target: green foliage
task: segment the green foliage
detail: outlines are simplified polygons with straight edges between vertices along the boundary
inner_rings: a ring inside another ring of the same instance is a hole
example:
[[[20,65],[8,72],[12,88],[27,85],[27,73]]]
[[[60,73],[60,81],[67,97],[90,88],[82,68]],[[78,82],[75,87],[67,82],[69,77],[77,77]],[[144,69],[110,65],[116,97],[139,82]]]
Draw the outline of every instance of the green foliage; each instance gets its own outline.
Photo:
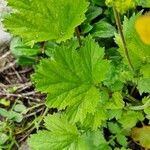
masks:
[[[38,128],[37,132],[29,137],[28,142],[31,149],[36,150],[109,150],[130,150],[129,137],[133,136],[133,140],[138,141],[144,148],[149,148],[149,141],[145,129],[148,133],[150,128],[135,129],[136,125],[140,122],[144,123],[150,119],[150,101],[149,97],[150,89],[150,51],[149,36],[142,31],[150,31],[140,19],[144,17],[144,21],[148,24],[150,18],[147,14],[142,16],[142,11],[134,14],[127,10],[134,9],[136,6],[149,7],[149,1],[137,0],[89,0],[91,1],[83,0],[61,0],[57,1],[51,0],[8,0],[8,4],[13,8],[13,12],[5,18],[4,22],[5,26],[15,37],[11,42],[10,49],[17,59],[19,63],[23,65],[30,64],[34,65],[35,71],[31,78],[32,81],[35,85],[36,90],[46,95],[45,104],[47,108],[39,122],[33,121],[31,125],[35,124],[34,128]],[[0,108],[0,115],[5,119],[20,123],[27,110],[22,103],[17,103],[10,109]],[[10,139],[5,131],[0,131],[0,146],[5,144]],[[57,108],[57,114],[48,115],[50,108]],[[0,104],[8,108],[5,98]],[[124,14],[128,11],[128,17],[118,16]],[[44,126],[40,126],[43,118],[44,118]],[[119,30],[119,32],[116,30],[115,19]],[[120,23],[124,17],[123,25]],[[11,89],[14,93],[17,90]],[[108,9],[106,5],[112,7]],[[115,34],[115,40],[112,38]],[[115,15],[112,14],[113,10]]]
[[[39,149],[50,150],[50,149],[57,150],[59,149],[64,150],[71,150],[69,149],[78,150],[86,150],[97,149],[96,147],[102,142],[101,140],[102,138],[105,144],[106,142],[104,139],[103,135],[99,134],[101,133],[97,131],[95,132],[90,132],[86,134],[86,136],[79,130],[78,130],[76,126],[72,124],[68,121],[66,116],[56,115],[50,116],[50,115],[45,117],[45,125],[47,129],[47,130],[40,131],[36,134],[31,136],[28,141],[29,144],[33,150],[41,150]]]
[[[4,20],[5,26],[7,29],[15,35],[19,36],[31,44],[38,42],[46,41],[51,40],[55,40],[58,42],[65,41],[73,36],[74,31],[75,27],[76,27],[82,23],[85,19],[85,15],[84,14],[86,11],[89,3],[84,0],[76,0],[76,3],[72,0],[61,0],[57,1],[53,0],[50,1],[46,0],[31,0],[33,1],[27,0],[22,0],[24,1],[16,0],[8,0],[9,4],[13,9],[17,9],[17,11],[15,11],[9,16]]]
[[[99,92],[97,88],[96,90],[96,85],[101,82],[105,80],[106,75],[109,70],[109,61],[103,60],[104,54],[104,49],[99,47],[90,36],[85,39],[83,46],[77,51],[75,46],[62,46],[57,48],[53,59],[48,59],[42,60],[36,72],[33,76],[33,80],[36,84],[37,89],[44,93],[48,93],[47,100],[47,106],[62,109],[66,108],[68,105],[67,111],[68,115],[72,117],[74,122],[79,121],[84,122],[82,121],[86,118],[86,114],[89,113],[93,114],[98,104],[99,98]]]
[[[0,114],[1,116],[13,121],[18,122],[18,123],[22,121],[23,118],[23,114],[25,114],[27,110],[25,106],[24,105],[20,103],[19,105],[19,103],[15,105],[9,110],[8,111],[3,108],[0,108]]]
[[[143,78],[141,79],[140,79],[138,84],[138,88],[141,94],[144,93],[142,92],[149,93],[150,91],[150,85],[149,87],[150,83],[150,78]]]
[[[102,14],[102,9],[100,7],[94,6],[90,6],[87,12],[86,13],[86,19],[82,25],[81,26],[81,33],[84,34],[89,33],[92,29],[93,28],[92,21],[96,18]]]
[[[7,121],[4,122],[0,121],[0,148],[1,150],[10,149],[12,148],[14,143],[16,142],[15,138],[13,134],[14,130],[14,125],[11,123]]]
[[[35,45],[35,46],[31,48],[30,46],[26,46],[25,43],[19,38],[17,37],[13,39],[10,44],[10,48],[11,52],[15,55],[16,58],[18,63],[22,65],[26,65],[35,64],[37,57],[37,55],[41,53],[40,45]]]
[[[5,134],[0,132],[0,140],[1,138],[0,145],[6,144],[4,143],[10,138]]]
[[[148,96],[149,97],[145,97],[142,99],[142,103],[145,104],[142,106],[145,106],[141,109],[144,109],[145,115],[146,113],[146,118],[148,118],[149,120],[150,116],[150,97]]]
[[[90,33],[92,33],[90,34],[94,37],[107,38],[114,36],[115,31],[116,31],[114,27],[110,24],[105,21],[99,21],[99,22],[94,24],[93,27],[93,28]]]
[[[133,65],[136,70],[143,66],[147,64],[149,64],[150,50],[149,52],[150,45],[145,44],[140,38],[136,30],[135,25],[135,24],[137,20],[141,15],[141,13],[136,14],[138,15],[134,15],[129,19],[128,19],[125,17],[123,24],[123,31],[125,38],[126,42],[129,52],[129,56],[133,56],[131,57],[130,58]],[[120,47],[119,51],[124,59],[125,62],[128,63],[123,46],[123,44],[119,35],[116,35],[116,42],[119,46]]]
[[[130,59],[133,66],[136,71],[141,73],[137,75],[133,75],[135,76],[139,76],[136,78],[137,77],[128,80],[132,80],[134,82],[138,82],[138,83],[137,87],[141,94],[144,92],[150,92],[149,85],[150,76],[149,71],[150,61],[149,63],[150,54],[150,50],[149,52],[150,46],[150,45],[143,42],[140,36],[142,36],[143,35],[139,35],[136,28],[136,23],[139,18],[140,16],[141,18],[141,12],[137,14],[132,16],[130,19],[125,18],[123,25],[123,32],[125,37],[126,43],[128,50]],[[120,35],[116,34],[116,39],[115,37],[116,43],[120,46],[119,51],[123,58],[123,61],[127,64],[129,65],[129,62],[126,56],[124,48]]]
[[[148,0],[136,0],[137,4],[138,5],[146,8],[150,8],[150,1]]]
[[[36,135],[32,135],[32,136],[29,140],[29,144],[32,145],[33,150],[39,150],[41,149],[48,150],[53,148],[53,150],[64,149],[70,149],[71,147],[78,146],[79,134],[77,129],[76,126],[72,125],[67,121],[66,117],[61,117],[58,115],[54,115],[52,116],[47,116],[45,119],[45,124],[46,128],[50,131],[41,131]]]
[[[121,124],[124,129],[130,129],[134,127],[138,121],[143,121],[144,119],[143,114],[142,113],[137,111],[138,112],[134,111],[124,111],[121,118],[119,120],[120,125]]]
[[[0,115],[2,119],[5,119],[10,121],[11,122],[15,122],[20,123],[23,119],[23,115],[26,114],[27,110],[27,109],[24,105],[24,104],[20,102],[17,102],[7,110],[3,108],[0,108]],[[2,106],[2,103],[5,107],[9,107],[10,106],[10,102],[8,100],[6,101],[5,99],[1,99],[2,102],[0,103]]]

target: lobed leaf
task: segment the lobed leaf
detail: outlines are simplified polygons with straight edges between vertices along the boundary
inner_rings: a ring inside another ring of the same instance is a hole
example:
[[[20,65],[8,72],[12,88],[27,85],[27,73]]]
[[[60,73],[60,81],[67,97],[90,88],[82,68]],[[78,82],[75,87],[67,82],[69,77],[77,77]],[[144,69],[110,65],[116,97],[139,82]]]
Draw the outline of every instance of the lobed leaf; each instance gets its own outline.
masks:
[[[53,0],[21,0],[23,1],[17,0],[8,0],[8,4],[16,11],[9,16],[5,18],[4,23],[6,28],[13,34],[21,37],[27,41],[31,44],[38,42],[51,40],[55,40],[58,42],[65,41],[73,36],[74,31],[75,27],[76,27],[82,23],[85,19],[85,13],[87,9],[89,3],[85,0],[76,0],[76,2],[73,1],[75,0],[61,0],[57,1]]]
[[[97,84],[105,80],[107,74],[109,70],[109,61],[103,60],[104,54],[104,49],[98,46],[94,41],[89,35],[85,40],[82,47],[78,51],[72,47],[63,46],[56,48],[56,52],[54,58],[55,59],[46,59],[41,61],[41,63],[32,78],[36,85],[37,89],[44,93],[48,93],[47,99],[46,103],[48,107],[52,107],[60,109],[65,109],[68,105],[67,113],[70,118],[74,118],[73,122],[79,121],[83,122],[86,117],[86,113],[94,113],[99,101],[99,90],[95,88]]]
[[[49,150],[51,149],[56,150],[60,150],[58,149],[66,150],[70,148],[75,144],[77,143],[79,136],[79,134],[77,130],[76,126],[71,125],[67,120],[65,116],[60,117],[59,115],[55,115],[51,116],[50,115],[45,118],[45,124],[48,130],[50,131],[44,130],[40,131],[36,134],[34,134],[29,138],[28,142],[32,149],[35,150],[42,150],[40,149]]]

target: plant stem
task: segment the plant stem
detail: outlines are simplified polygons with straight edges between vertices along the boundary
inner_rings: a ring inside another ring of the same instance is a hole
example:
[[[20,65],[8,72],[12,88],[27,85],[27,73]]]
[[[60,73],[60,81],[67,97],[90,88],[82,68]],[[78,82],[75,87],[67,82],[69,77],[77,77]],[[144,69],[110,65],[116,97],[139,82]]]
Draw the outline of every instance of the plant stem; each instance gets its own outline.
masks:
[[[150,107],[150,98],[144,105],[138,106],[133,106],[129,108],[132,110],[144,110],[146,108]]]
[[[75,30],[76,34],[79,44],[80,48],[82,46],[82,42],[80,36],[80,32],[78,27],[76,27]]]
[[[46,108],[38,122],[37,123],[39,127],[40,125],[40,124],[43,120],[44,118],[47,114],[49,110],[50,109],[46,107]],[[38,131],[38,126],[37,129]]]
[[[47,45],[47,42],[42,42],[41,45],[41,51],[43,55],[45,53],[45,49]]]
[[[129,56],[127,45],[125,39],[122,29],[121,21],[120,16],[116,9],[113,7],[114,14],[116,22],[117,27],[121,37],[123,45],[125,52],[126,57],[130,66],[132,69],[133,71],[134,69],[134,68],[131,62],[131,60]]]
[[[125,98],[130,101],[132,102],[136,102],[137,103],[138,102],[137,99],[136,99],[130,95],[126,95]]]

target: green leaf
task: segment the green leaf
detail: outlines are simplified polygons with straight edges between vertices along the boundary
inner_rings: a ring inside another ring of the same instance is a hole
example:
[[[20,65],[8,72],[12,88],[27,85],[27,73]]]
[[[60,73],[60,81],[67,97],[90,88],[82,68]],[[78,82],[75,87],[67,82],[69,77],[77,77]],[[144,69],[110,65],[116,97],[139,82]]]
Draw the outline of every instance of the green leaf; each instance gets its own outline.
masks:
[[[141,128],[133,128],[132,131],[132,137],[134,141],[139,142],[139,144],[143,147],[147,148],[148,150],[150,147],[150,137],[149,139],[150,131],[150,127],[149,126],[145,126]]]
[[[150,63],[148,63],[142,66],[141,67],[140,72],[143,76],[143,78],[150,78]]]
[[[93,27],[93,26],[89,24],[91,23],[83,23],[80,28],[81,28],[81,34],[85,34],[91,31]]]
[[[67,119],[65,115],[59,116],[61,115],[56,114],[54,115],[49,115],[46,117],[44,119],[45,124],[44,124],[46,128],[50,131],[57,133],[57,132],[59,133],[64,131],[67,132],[71,132],[78,135],[78,133],[77,128],[73,125],[70,124]]]
[[[77,51],[74,47],[63,46],[56,48],[56,52],[53,59],[48,59],[42,60],[35,73],[32,78],[36,85],[37,89],[44,93],[48,93],[47,101],[46,102],[47,106],[60,109],[64,109],[68,105],[67,113],[71,118],[75,118],[71,121],[75,122],[79,121],[83,122],[86,117],[86,114],[89,113],[93,114],[98,103],[99,99],[99,90],[95,88],[97,84],[105,80],[107,74],[109,70],[109,61],[103,60],[104,54],[104,49],[98,46],[98,44],[94,42],[90,36],[88,36],[83,43],[83,46]]]
[[[96,0],[92,0],[93,3],[100,6],[105,6],[105,0],[100,0],[102,1]]]
[[[101,14],[102,14],[102,8],[96,6],[93,6],[89,7],[89,8],[86,14],[86,18],[87,18],[86,22],[90,22],[91,21],[97,17]]]
[[[21,0],[23,1],[17,0],[8,0],[9,4],[13,9],[17,10],[9,16],[5,18],[4,23],[6,28],[13,34],[21,37],[27,41],[31,44],[38,42],[51,40],[55,40],[58,42],[65,41],[73,36],[74,31],[75,27],[76,27],[82,23],[85,19],[85,13],[87,9],[89,3],[85,0],[76,0],[74,3],[74,0],[61,0],[57,1],[53,0],[49,1],[50,0]]]
[[[138,5],[143,7],[146,8],[150,8],[150,1],[148,0],[136,0],[136,1]]]
[[[6,107],[9,107],[10,105],[10,101],[6,99],[2,98],[1,100],[0,98],[0,104]]]
[[[108,116],[109,120],[116,118],[115,119],[117,120],[121,118],[122,114],[122,109],[113,109],[108,111]]]
[[[114,36],[114,34],[116,31],[114,27],[110,24],[105,21],[99,21],[99,22],[94,24],[93,28],[90,33],[91,33],[92,36],[100,38],[109,38],[113,36]]]
[[[18,113],[14,111],[9,111],[8,114],[9,114],[8,119],[12,120],[19,123],[22,121],[23,117],[24,116],[20,113]]]
[[[107,110],[103,108],[104,107],[100,105],[96,108],[96,112],[93,114],[88,114],[86,118],[83,123],[83,125],[87,128],[91,128],[93,130],[97,130],[98,127],[102,126],[102,123],[107,120]]]
[[[128,144],[126,136],[125,136],[122,134],[118,134],[116,137],[118,143],[123,146],[126,147],[127,147]]]
[[[8,111],[2,108],[0,108],[0,115],[3,117],[9,117]]]
[[[107,109],[122,109],[123,108],[125,104],[123,100],[122,94],[119,92],[114,92],[112,96],[112,100],[108,102],[107,107]]]
[[[22,104],[16,104],[13,109],[15,111],[19,113],[24,114],[27,112],[27,108]]]
[[[131,150],[133,149],[122,147],[120,148],[116,148],[113,150]]]
[[[77,130],[76,126],[70,124],[67,120],[65,116],[60,117],[59,115],[52,115],[54,116],[48,115],[50,116],[45,117],[45,124],[47,128],[50,131],[44,130],[40,131],[36,134],[34,134],[29,138],[28,142],[30,146],[33,150],[42,150],[40,149],[48,150],[52,149],[54,150],[63,149],[61,150],[66,149],[66,150],[70,148],[78,141],[79,135],[78,131]]]
[[[19,123],[20,122],[22,121],[23,117],[21,114],[14,111],[10,111],[12,110],[8,111],[2,108],[0,108],[0,115],[14,121]]]
[[[111,66],[110,71],[108,75],[106,81],[105,79],[104,84],[113,92],[122,91],[122,89],[124,85],[124,84],[120,77],[121,77],[121,74],[123,69],[123,65],[121,64],[118,65],[111,63]],[[113,58],[120,63],[120,60],[116,60],[118,59],[115,57]],[[109,54],[108,56],[110,56]]]
[[[144,108],[144,113],[146,114],[146,118],[149,119],[150,117],[150,97],[148,95],[146,98],[145,96],[142,100],[142,104],[143,103],[145,107]]]
[[[28,66],[35,65],[37,62],[37,57],[33,56],[31,57],[21,56],[17,58],[17,64],[24,66]]]
[[[121,127],[116,123],[112,122],[108,122],[108,127],[111,133],[116,134],[120,133],[121,131]]]
[[[11,51],[15,56],[17,60],[17,63],[21,65],[29,65],[36,64],[34,63],[38,60],[37,59],[38,54],[42,53],[42,51],[39,44],[34,45],[33,47],[29,46],[26,45],[21,39],[22,38],[16,37],[14,38],[13,38],[10,44],[10,49]]]
[[[69,117],[70,121],[75,122],[80,121],[82,124],[88,113],[98,116],[96,115],[98,115],[96,111],[96,107],[98,104],[99,97],[99,93],[97,89],[94,87],[90,87],[86,89],[87,88],[83,87],[82,88],[87,91],[82,91],[82,93],[79,93],[79,91],[77,92],[81,95],[74,97],[76,98],[71,98],[73,99],[71,100],[75,102],[69,102],[71,103],[69,108],[67,110],[67,116]]]
[[[143,78],[139,80],[137,88],[139,89],[141,95],[144,91],[146,93],[150,93],[150,78]]]
[[[88,131],[86,132],[81,136],[83,140],[82,141],[82,142],[85,141],[85,143],[87,146],[88,147],[84,150],[94,150],[92,149],[97,150],[98,150],[100,145],[102,144],[106,144],[107,143],[102,132],[99,130],[95,130],[97,131]],[[82,148],[79,149],[82,150]]]
[[[124,129],[130,129],[134,127],[138,121],[143,121],[144,119],[144,117],[142,113],[141,112],[133,111],[124,111],[124,114],[123,112],[122,117],[118,120],[119,124],[120,122],[122,126]]]
[[[25,44],[20,38],[16,37],[14,38],[13,38],[10,44],[10,49],[13,54],[17,57],[24,56],[28,57],[29,56],[33,56],[38,54],[41,53],[40,46],[38,45],[36,45],[32,48],[28,46],[25,45]]]
[[[107,144],[103,144],[99,146],[97,150],[112,150],[110,146],[106,143]]]
[[[6,144],[5,143],[9,138],[9,136],[4,133],[0,132],[0,145]]]

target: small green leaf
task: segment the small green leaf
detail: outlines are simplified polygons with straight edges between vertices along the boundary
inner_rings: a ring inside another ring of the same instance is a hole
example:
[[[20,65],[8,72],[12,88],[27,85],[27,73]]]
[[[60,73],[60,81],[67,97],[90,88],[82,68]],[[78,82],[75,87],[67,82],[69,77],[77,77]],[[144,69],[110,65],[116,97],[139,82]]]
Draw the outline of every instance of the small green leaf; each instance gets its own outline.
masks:
[[[142,100],[142,104],[143,103],[145,107],[144,108],[144,113],[146,114],[146,118],[149,119],[150,117],[150,97],[148,95],[146,98],[145,96]]]
[[[148,0],[136,0],[136,1],[138,5],[143,7],[146,8],[150,8],[150,1]]]
[[[122,134],[118,134],[116,138],[118,143],[122,146],[125,147],[129,146],[128,145],[128,142],[126,136],[125,136]]]
[[[26,107],[22,104],[16,104],[13,109],[15,111],[19,113],[25,114],[27,110]]]
[[[42,53],[41,49],[39,44],[34,45],[33,47],[25,45],[25,43],[20,39],[22,38],[16,37],[14,38],[13,38],[10,44],[10,49],[11,51],[15,56],[17,60],[17,63],[23,65],[29,65],[36,64],[34,63],[38,60],[37,59],[38,54]]]
[[[2,145],[6,143],[6,142],[9,138],[9,136],[4,133],[0,132],[0,145]]]
[[[112,96],[111,102],[110,100],[107,105],[107,109],[122,109],[123,108],[125,104],[123,100],[122,94],[119,92],[114,92]]]
[[[86,16],[87,20],[84,22],[90,22],[101,14],[102,14],[102,8],[96,6],[93,6],[89,7],[89,8],[87,12],[86,11]]]
[[[93,3],[100,6],[105,6],[105,0],[100,0],[102,1],[98,0],[92,0]]]
[[[91,31],[93,27],[93,26],[88,23],[84,23],[86,24],[82,24],[81,27],[81,34],[85,34]]]
[[[8,111],[2,108],[0,108],[0,115],[7,118],[16,122],[21,122],[23,118],[23,116],[21,114],[14,111]]]
[[[14,37],[16,38],[13,38],[10,45],[10,49],[12,52],[16,57],[25,56],[27,57],[36,55],[40,53],[41,53],[40,48],[40,46],[39,45],[35,45],[32,49],[31,47],[25,45],[25,43],[23,43],[23,41],[18,37]]]
[[[109,38],[113,36],[114,36],[114,34],[116,31],[114,27],[110,24],[105,21],[99,21],[98,23],[94,24],[92,31],[90,32],[92,36],[100,38]]]
[[[128,129],[129,128],[130,129],[134,127],[138,121],[143,121],[144,119],[143,114],[141,112],[131,111],[124,111],[124,113],[123,113],[121,118],[117,121],[119,121],[120,124],[121,122],[121,124],[124,129]]]
[[[0,99],[0,104],[6,106],[4,107],[9,107],[10,105],[10,101],[5,99]]]
[[[116,123],[112,122],[108,122],[108,127],[111,133],[116,134],[120,133],[121,131],[121,127]]]
[[[98,149],[99,150],[112,150],[112,148],[107,144],[103,144],[99,146]]]
[[[9,114],[8,119],[12,120],[19,123],[22,121],[23,117],[24,116],[20,113],[18,113],[14,111],[9,111],[8,114]]]
[[[138,83],[138,87],[137,88],[139,89],[140,93],[141,94],[145,92],[146,93],[150,93],[150,78],[144,78],[140,79]]]
[[[117,120],[121,118],[122,114],[122,109],[112,109],[114,110],[109,110],[108,112],[108,116],[109,120],[110,120],[115,118]]]
[[[2,108],[0,108],[0,115],[3,117],[9,117],[9,115],[8,111]]]

